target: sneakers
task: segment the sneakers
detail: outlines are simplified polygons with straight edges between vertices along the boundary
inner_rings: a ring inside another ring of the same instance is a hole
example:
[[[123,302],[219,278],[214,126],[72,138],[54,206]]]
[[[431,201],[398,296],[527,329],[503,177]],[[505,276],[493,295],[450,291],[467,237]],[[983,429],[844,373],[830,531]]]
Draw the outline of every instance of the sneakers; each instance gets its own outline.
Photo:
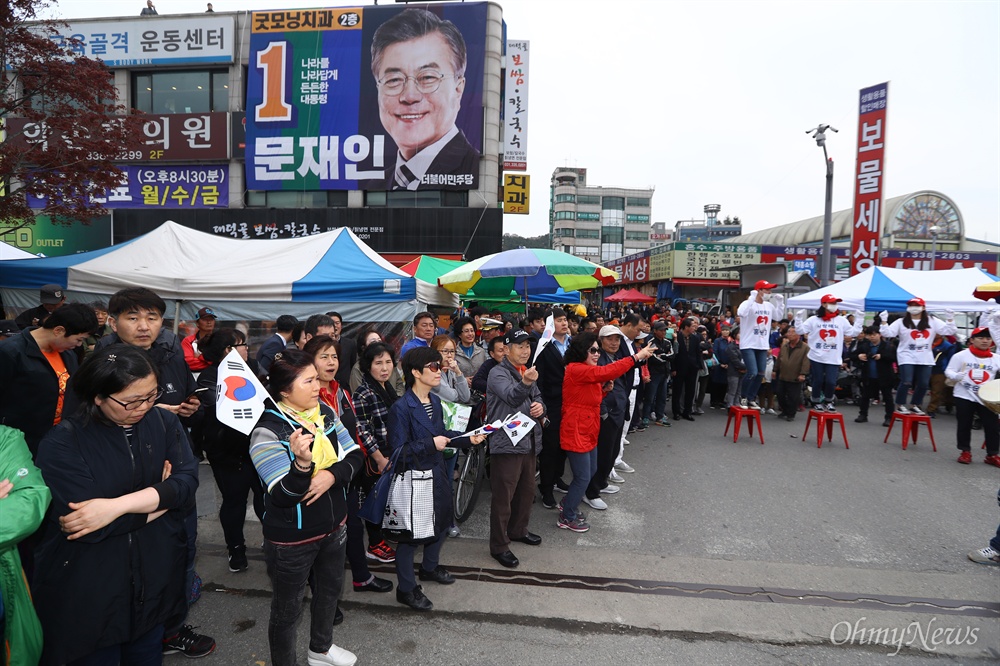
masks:
[[[326,653],[318,653],[308,649],[307,656],[307,662],[309,666],[352,666],[356,663],[357,659],[356,655],[349,651],[332,644]]]
[[[452,538],[456,538],[461,535],[460,528],[456,525],[451,525],[446,531],[447,536]]]
[[[576,511],[577,518],[581,518],[586,520],[586,514],[578,508]],[[563,515],[564,511],[563,503],[561,501],[557,507],[560,515]]]
[[[749,408],[750,409],[761,410],[760,405],[755,401],[757,400],[749,401],[748,405],[746,404],[746,400],[741,400],[741,405]]]
[[[745,398],[741,398],[739,402],[740,407],[745,409],[748,408],[748,400]]]
[[[385,563],[392,563],[396,560],[395,550],[391,547],[384,540],[379,543],[368,547],[365,555],[369,559]]]
[[[599,497],[594,499],[584,497],[582,501],[592,508],[596,510],[607,510],[608,506],[606,502]]]
[[[692,412],[692,414],[696,416],[699,415],[704,415],[705,412],[701,409],[699,408],[695,408]]]
[[[827,402],[824,407],[826,411],[832,413],[837,411],[836,407],[835,407],[834,403],[830,402]]]
[[[962,464],[971,464],[972,458],[971,451],[962,451],[962,452],[956,461]]]
[[[599,491],[602,494],[611,495],[616,494],[620,492],[620,487],[616,485],[609,483],[607,486]]]
[[[672,425],[669,420],[668,417],[664,416],[660,420],[656,421],[656,425],[662,426],[669,427]]]
[[[650,419],[644,417],[641,421],[641,428],[644,429],[648,428],[648,427],[650,423]]]
[[[1000,565],[1000,552],[989,546],[968,553],[968,557],[971,561],[983,564],[995,564]]]
[[[555,509],[557,505],[552,490],[547,492],[543,492],[541,502],[544,508],[549,509]]]
[[[912,414],[919,415],[925,415],[925,414],[919,406],[915,405],[911,405],[909,409]]]
[[[590,525],[585,520],[582,515],[578,515],[574,520],[570,521],[561,514],[560,515],[556,525],[561,529],[567,529],[579,533],[585,532],[590,529]]]
[[[885,418],[882,424],[883,427],[889,427],[891,424],[891,418]]]
[[[613,469],[619,472],[626,473],[634,473],[635,469],[623,461],[615,462]]]
[[[228,559],[230,572],[237,572],[246,571],[248,568],[248,562],[246,554],[246,545],[240,545],[229,548],[229,555]]]
[[[990,465],[997,467],[1000,467],[1000,455],[987,455],[984,459],[984,463]]]
[[[621,484],[625,482],[625,478],[618,474],[613,468],[608,477],[608,482],[615,484]]]
[[[205,656],[213,652],[216,647],[216,642],[211,637],[195,633],[193,625],[183,625],[177,634],[169,639],[164,639],[162,646],[162,655],[180,653],[189,658],[196,658]]]
[[[897,405],[896,408],[896,412],[902,414],[909,414],[910,412],[906,405]]]
[[[778,413],[777,411],[772,408],[770,408],[766,410],[765,413],[771,415],[777,415]]]

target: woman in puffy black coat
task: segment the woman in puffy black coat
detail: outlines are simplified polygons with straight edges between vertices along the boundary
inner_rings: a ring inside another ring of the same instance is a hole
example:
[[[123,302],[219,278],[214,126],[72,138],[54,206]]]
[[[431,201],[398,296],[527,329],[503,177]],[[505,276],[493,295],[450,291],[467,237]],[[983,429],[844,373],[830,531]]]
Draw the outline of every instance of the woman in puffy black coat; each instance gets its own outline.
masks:
[[[53,495],[35,560],[36,568],[32,591],[44,633],[42,664],[63,664],[86,658],[89,663],[160,663],[165,619],[179,613],[186,603],[183,583],[187,550],[183,516],[193,504],[197,487],[197,465],[180,422],[172,412],[153,407],[162,393],[154,365],[144,350],[119,343],[91,353],[73,379],[83,408],[51,431],[40,443],[36,463]]]

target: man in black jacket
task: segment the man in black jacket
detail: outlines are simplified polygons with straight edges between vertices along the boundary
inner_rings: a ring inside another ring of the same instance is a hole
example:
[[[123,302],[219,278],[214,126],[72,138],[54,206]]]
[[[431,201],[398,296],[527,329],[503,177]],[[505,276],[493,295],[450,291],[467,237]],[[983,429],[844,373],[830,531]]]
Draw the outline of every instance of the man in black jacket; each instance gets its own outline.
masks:
[[[676,341],[676,352],[671,367],[671,374],[673,381],[672,407],[674,420],[684,419],[693,422],[692,408],[697,388],[698,373],[701,368],[702,359],[701,338],[695,334],[696,323],[694,319],[689,317],[682,321]]]
[[[667,324],[664,320],[659,320],[652,325],[652,335],[646,342],[654,348],[654,354],[649,358],[648,365],[650,376],[643,413],[644,423],[656,418],[659,425],[670,426],[666,413],[667,382],[670,370],[670,362],[674,354],[673,347],[671,341],[666,339]]]
[[[256,358],[262,375],[266,375],[276,354],[284,350],[291,340],[293,331],[299,322],[295,316],[285,314],[277,317],[275,334],[265,341],[257,351]]]
[[[24,311],[14,320],[19,329],[24,330],[33,326],[39,326],[56,310],[66,302],[65,292],[60,285],[48,284],[40,288],[40,306]]]
[[[48,316],[41,327],[31,327],[0,343],[0,423],[22,431],[29,449],[34,457],[37,452],[38,443],[53,426],[59,423],[64,412],[70,413],[65,399],[69,377],[78,369],[78,357],[74,351],[97,326],[96,316],[90,307],[82,304],[72,304],[58,309]]]
[[[553,338],[538,355],[534,364],[539,374],[537,384],[541,392],[542,402],[546,405],[548,420],[542,431],[542,449],[538,459],[539,475],[539,487],[542,497],[542,503],[545,508],[552,509],[556,508],[556,502],[553,495],[554,486],[560,482],[565,467],[566,456],[560,445],[559,434],[561,421],[562,401],[562,389],[565,370],[564,355],[570,343],[568,319],[565,311],[560,308],[554,308],[552,312],[554,327]],[[566,483],[561,483],[560,488],[567,488]]]
[[[867,422],[870,399],[881,397],[885,413],[883,426],[889,426],[894,407],[893,390],[896,385],[896,375],[894,367],[897,358],[895,343],[882,337],[877,326],[867,326],[864,331],[864,338],[859,340],[852,359],[861,372],[861,395],[858,402],[860,411],[855,421],[859,423]]]

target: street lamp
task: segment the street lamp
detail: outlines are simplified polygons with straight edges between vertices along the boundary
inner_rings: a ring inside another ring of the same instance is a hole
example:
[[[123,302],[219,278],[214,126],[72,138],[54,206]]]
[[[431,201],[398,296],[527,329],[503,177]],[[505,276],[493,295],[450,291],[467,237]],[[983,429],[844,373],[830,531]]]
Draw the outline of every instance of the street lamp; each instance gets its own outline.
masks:
[[[811,134],[817,145],[823,149],[826,168],[826,188],[824,218],[824,229],[820,281],[820,287],[826,287],[833,282],[834,271],[831,246],[832,224],[832,208],[833,176],[834,164],[832,159],[828,157],[826,146],[826,130],[830,130],[836,133],[838,130],[829,125],[820,124],[815,128],[805,132]]]
[[[936,225],[929,227],[928,232],[931,236],[932,240],[932,254],[930,264],[930,269],[931,271],[935,270],[935,261],[937,240],[938,236],[942,229]]]

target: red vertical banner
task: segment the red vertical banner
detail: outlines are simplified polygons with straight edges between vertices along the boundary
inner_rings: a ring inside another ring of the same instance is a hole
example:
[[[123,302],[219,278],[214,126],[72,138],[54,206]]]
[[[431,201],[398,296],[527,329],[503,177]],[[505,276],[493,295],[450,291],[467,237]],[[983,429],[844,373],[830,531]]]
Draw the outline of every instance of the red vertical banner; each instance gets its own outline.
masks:
[[[856,172],[854,187],[854,200],[850,263],[850,275],[854,275],[879,264],[882,211],[884,195],[885,149],[888,86],[888,82],[860,90]]]

